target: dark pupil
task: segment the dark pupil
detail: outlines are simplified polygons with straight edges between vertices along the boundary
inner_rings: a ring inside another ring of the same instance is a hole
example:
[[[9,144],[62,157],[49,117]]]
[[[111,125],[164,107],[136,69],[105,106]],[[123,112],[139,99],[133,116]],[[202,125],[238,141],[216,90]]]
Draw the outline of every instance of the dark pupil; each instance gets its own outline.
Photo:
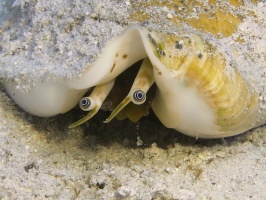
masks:
[[[88,100],[87,99],[83,99],[82,102],[82,106],[84,106],[88,105]]]
[[[137,92],[135,95],[137,100],[142,100],[143,99],[143,95],[142,92]]]

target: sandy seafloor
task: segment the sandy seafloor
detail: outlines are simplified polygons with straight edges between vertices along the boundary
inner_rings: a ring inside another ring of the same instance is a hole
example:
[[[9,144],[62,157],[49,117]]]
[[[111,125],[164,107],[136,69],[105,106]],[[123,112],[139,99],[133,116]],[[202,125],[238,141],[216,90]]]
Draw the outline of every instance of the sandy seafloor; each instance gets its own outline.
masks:
[[[212,140],[198,140],[190,138],[162,126],[158,120],[152,115],[145,117],[137,124],[125,120],[121,121],[115,120],[108,124],[102,123],[108,113],[102,111],[88,123],[76,129],[68,130],[67,125],[76,120],[82,112],[77,108],[63,115],[50,118],[39,118],[28,114],[15,105],[1,87],[0,100],[0,187],[0,199],[7,199],[140,199],[146,200],[151,199],[266,199],[265,187],[266,173],[266,130],[264,126],[237,136],[229,138]]]
[[[23,111],[6,95],[2,86],[0,88],[0,199],[10,200],[17,199],[60,199],[64,200],[85,199],[139,199],[143,200],[158,199],[178,199],[182,200],[195,199],[266,199],[266,127],[260,127],[237,136],[223,139],[209,140],[198,140],[183,135],[173,130],[165,128],[152,113],[136,124],[126,120],[122,121],[114,120],[108,124],[102,123],[110,113],[102,111],[86,124],[74,129],[67,129],[68,125],[76,121],[83,113],[78,107],[63,115],[49,118],[41,118],[35,117]],[[16,2],[29,2],[25,0]]]

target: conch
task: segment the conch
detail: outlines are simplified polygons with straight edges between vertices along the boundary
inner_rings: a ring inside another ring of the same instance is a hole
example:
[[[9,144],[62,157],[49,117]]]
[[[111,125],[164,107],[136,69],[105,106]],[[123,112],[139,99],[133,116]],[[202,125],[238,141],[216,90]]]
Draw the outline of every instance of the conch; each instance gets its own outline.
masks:
[[[133,121],[139,120],[151,108],[162,123],[167,127],[196,138],[216,138],[232,136],[262,125],[266,123],[266,107],[265,103],[266,91],[266,23],[265,16],[266,4],[262,2],[233,0],[220,2],[212,0],[206,1],[172,1],[168,3],[164,3],[154,0],[146,3],[128,2],[128,5],[139,9],[129,16],[133,22],[105,45],[101,53],[94,63],[90,63],[78,78],[72,79],[52,75],[47,79],[36,81],[29,91],[25,92],[17,89],[15,84],[9,79],[3,79],[3,84],[8,94],[18,105],[31,114],[43,117],[48,117],[67,112],[79,103],[82,110],[89,112],[86,116],[69,127],[73,128],[92,118],[99,110],[110,96],[115,97],[112,93],[115,89],[117,79],[139,60],[139,68],[137,73],[130,73],[129,76],[134,76],[127,92],[112,109],[111,115],[106,119],[106,123],[117,117],[122,119],[127,117]],[[164,23],[161,19],[154,10],[158,9],[165,14]],[[89,96],[82,97],[89,89],[93,89]],[[118,87],[123,87],[128,82],[124,81]],[[144,12],[149,9],[155,12]]]

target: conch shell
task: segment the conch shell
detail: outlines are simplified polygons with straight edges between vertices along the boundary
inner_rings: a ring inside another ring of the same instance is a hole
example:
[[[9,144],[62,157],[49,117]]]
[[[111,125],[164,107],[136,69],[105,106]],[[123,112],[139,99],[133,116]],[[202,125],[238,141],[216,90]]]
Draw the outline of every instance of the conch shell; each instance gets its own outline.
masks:
[[[201,138],[215,138],[232,136],[243,132],[266,123],[265,96],[265,75],[266,67],[265,63],[265,20],[259,17],[246,8],[250,5],[258,9],[266,6],[262,3],[254,3],[250,2],[245,5],[238,1],[230,1],[230,3],[221,4],[210,1],[210,5],[216,6],[216,11],[212,15],[200,12],[195,19],[191,18],[185,19],[179,18],[176,12],[167,14],[168,21],[173,29],[165,29],[160,26],[152,26],[151,24],[159,24],[156,18],[137,12],[130,17],[139,22],[130,26],[108,43],[97,60],[83,71],[82,76],[72,80],[67,80],[55,76],[47,80],[36,82],[34,87],[26,93],[16,90],[15,86],[9,81],[3,82],[6,90],[16,103],[25,110],[35,115],[47,117],[66,112],[72,108],[79,102],[81,109],[89,111],[88,115],[71,125],[70,128],[80,125],[94,116],[102,106],[104,102],[112,92],[117,78],[136,62],[142,60],[142,62],[129,91],[122,101],[116,105],[106,123],[127,109],[126,117],[137,120],[147,112],[145,111],[136,114],[137,110],[147,110],[150,106],[158,118],[166,127],[174,129],[192,137]],[[248,15],[243,18],[239,13],[233,14],[233,9],[228,9],[224,12],[226,4],[234,4],[235,10],[241,10]],[[164,6],[163,10],[168,11],[182,8],[176,4],[170,3]],[[248,38],[245,27],[247,23],[253,24],[256,33],[249,33]],[[257,40],[264,44],[261,48],[255,49],[249,40]],[[202,2],[196,7],[205,10],[211,8]],[[90,96],[81,98],[88,89],[94,87]],[[156,6],[158,1],[152,1],[142,7]],[[150,95],[148,93],[154,86],[157,90]],[[146,22],[149,17],[150,24]],[[186,8],[190,11],[190,5]]]

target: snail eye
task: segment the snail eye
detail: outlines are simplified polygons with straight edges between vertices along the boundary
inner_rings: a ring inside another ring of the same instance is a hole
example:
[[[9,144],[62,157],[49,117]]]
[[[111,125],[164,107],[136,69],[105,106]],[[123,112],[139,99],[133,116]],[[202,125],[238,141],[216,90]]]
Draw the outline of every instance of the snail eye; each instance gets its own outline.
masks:
[[[91,102],[89,98],[87,97],[85,97],[81,99],[79,103],[80,108],[83,110],[85,109],[85,110],[89,108],[91,104]]]
[[[136,104],[140,104],[144,103],[146,99],[146,95],[145,92],[144,92],[141,90],[136,90],[135,92],[134,90],[133,97],[133,103]]]

